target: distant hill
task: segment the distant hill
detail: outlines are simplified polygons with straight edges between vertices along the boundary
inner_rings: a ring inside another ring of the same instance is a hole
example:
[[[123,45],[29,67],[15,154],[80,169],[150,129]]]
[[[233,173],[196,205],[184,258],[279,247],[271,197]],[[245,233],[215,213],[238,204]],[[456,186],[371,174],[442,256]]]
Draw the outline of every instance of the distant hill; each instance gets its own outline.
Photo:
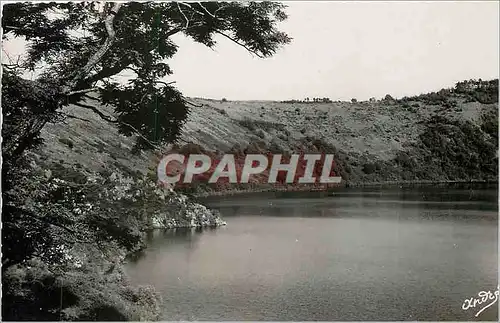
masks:
[[[498,80],[486,81],[472,81],[459,82],[455,87],[417,96],[394,99],[388,96],[384,99],[361,102],[297,103],[285,103],[266,101],[231,101],[194,98],[190,100],[200,107],[193,107],[178,145],[190,143],[211,151],[244,151],[248,146],[255,145],[264,151],[292,152],[300,148],[335,151],[337,171],[347,183],[413,180],[498,180]],[[136,154],[132,153],[133,139],[119,135],[117,129],[90,111],[71,105],[65,111],[74,117],[61,124],[48,125],[43,131],[44,145],[37,154],[44,163],[57,163],[65,166],[96,171],[105,170],[119,172],[133,176],[154,171],[161,154],[152,152]],[[215,189],[201,186],[200,190]]]

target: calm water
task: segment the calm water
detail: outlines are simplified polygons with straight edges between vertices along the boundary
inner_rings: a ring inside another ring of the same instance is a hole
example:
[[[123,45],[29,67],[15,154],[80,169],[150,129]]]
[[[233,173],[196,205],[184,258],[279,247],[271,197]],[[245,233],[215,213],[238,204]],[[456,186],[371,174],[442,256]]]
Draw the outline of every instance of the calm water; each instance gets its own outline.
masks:
[[[127,270],[134,283],[153,285],[163,296],[163,320],[446,320],[498,320],[498,303],[485,310],[477,319],[474,315],[491,301],[465,311],[461,308],[464,300],[476,296],[479,291],[496,291],[498,280],[498,211],[496,190],[422,190],[349,191],[330,197],[321,197],[317,194],[289,194],[223,198],[204,200],[207,204],[222,211],[229,226],[213,230],[182,230],[152,233],[150,246],[143,255],[128,265]]]

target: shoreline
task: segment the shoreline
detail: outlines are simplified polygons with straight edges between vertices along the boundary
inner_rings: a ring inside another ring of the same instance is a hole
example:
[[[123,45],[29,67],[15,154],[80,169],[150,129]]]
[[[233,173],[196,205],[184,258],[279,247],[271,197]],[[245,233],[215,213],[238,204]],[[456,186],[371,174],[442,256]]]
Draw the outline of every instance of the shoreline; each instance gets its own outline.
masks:
[[[346,182],[336,186],[327,188],[299,187],[258,188],[243,190],[230,190],[207,192],[203,193],[187,194],[195,198],[202,198],[220,196],[228,196],[270,192],[331,192],[337,190],[356,188],[391,188],[395,187],[404,188],[415,188],[431,186],[436,187],[446,187],[474,185],[498,186],[498,180],[457,180],[439,181],[424,180],[420,181],[393,181],[352,183]]]

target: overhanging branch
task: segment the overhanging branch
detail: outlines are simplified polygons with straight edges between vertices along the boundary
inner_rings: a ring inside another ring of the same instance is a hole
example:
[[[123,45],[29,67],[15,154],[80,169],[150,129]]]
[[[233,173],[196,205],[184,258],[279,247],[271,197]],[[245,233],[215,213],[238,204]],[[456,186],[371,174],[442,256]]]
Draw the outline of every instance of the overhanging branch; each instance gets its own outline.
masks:
[[[93,88],[85,89],[74,91],[69,92],[68,95],[69,96],[77,94],[82,94],[95,91],[99,89],[96,87]]]
[[[199,105],[196,104],[188,101],[186,99],[182,99],[182,102],[189,105],[196,107],[203,107],[203,104]]]
[[[72,103],[75,105],[83,108],[88,109],[94,112],[100,116],[103,120],[113,123],[118,123],[118,120],[113,120],[111,117],[104,114],[99,110],[95,107],[81,103],[77,103]]]
[[[89,75],[94,68],[97,63],[103,58],[106,53],[111,47],[115,40],[116,34],[114,29],[113,24],[115,17],[123,3],[114,3],[113,7],[109,13],[106,17],[104,22],[107,33],[107,37],[104,43],[90,58],[84,67],[83,67],[76,73],[75,77],[65,85],[62,89],[62,93],[66,94],[71,92],[71,90],[75,88],[79,81]]]
[[[235,43],[240,46],[244,48],[249,52],[255,54],[257,57],[262,58],[266,58],[257,52],[258,51],[253,50],[233,37],[230,36],[220,31],[216,30],[215,32],[227,38]]]
[[[197,2],[197,4],[201,6],[207,14],[209,14],[212,18],[216,18],[217,20],[217,17],[212,13],[208,11],[210,10],[206,10],[208,9],[204,6],[203,5],[201,2]]]
[[[140,137],[153,147],[161,151],[162,149],[143,135],[142,135],[140,131],[138,130],[133,126],[125,122],[120,121],[117,119],[113,120],[111,117],[104,114],[96,108],[92,106],[81,103],[72,103],[75,105],[92,111],[99,115],[102,119],[111,123],[124,125],[128,127]]]
[[[184,13],[179,4],[179,3],[183,4],[185,3],[180,2],[176,2],[177,6],[179,10],[179,11],[182,15],[186,21],[186,24],[184,28],[187,29],[189,26],[189,22],[190,22],[186,15]]]

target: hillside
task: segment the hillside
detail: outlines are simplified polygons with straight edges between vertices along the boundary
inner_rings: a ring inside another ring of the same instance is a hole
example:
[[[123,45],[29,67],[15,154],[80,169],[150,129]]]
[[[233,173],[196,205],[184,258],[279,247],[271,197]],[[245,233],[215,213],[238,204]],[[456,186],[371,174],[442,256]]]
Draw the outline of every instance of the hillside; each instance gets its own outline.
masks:
[[[40,250],[40,257],[23,265],[12,265],[4,275],[3,300],[8,304],[17,304],[1,315],[17,321],[34,317],[50,320],[97,320],[105,317],[114,320],[157,320],[162,299],[151,289],[131,285],[123,269],[126,258],[146,247],[146,233],[152,228],[200,227],[225,225],[218,212],[207,208],[182,193],[211,194],[226,194],[241,190],[278,189],[258,181],[255,185],[223,185],[198,182],[172,192],[156,186],[156,169],[162,151],[137,152],[133,150],[134,139],[120,135],[116,127],[101,118],[90,109],[70,105],[63,112],[67,117],[63,122],[47,125],[42,132],[43,144],[30,151],[17,171],[9,175],[10,179],[24,179],[3,195],[10,201],[2,215],[3,225],[21,222],[22,226],[11,226],[1,252],[14,260],[25,255],[18,250]],[[246,153],[287,153],[298,151],[333,153],[335,157],[335,172],[342,176],[345,186],[386,181],[443,181],[498,180],[498,80],[492,88],[477,87],[443,91],[397,100],[390,98],[372,102],[290,103],[256,101],[248,102],[230,102],[192,98],[194,104],[177,147],[165,147],[163,153],[173,148],[186,153],[205,151],[214,155],[222,151],[230,151],[243,158]],[[58,274],[51,271],[48,261],[59,254],[65,266],[62,285],[55,284]],[[56,249],[46,248],[46,237],[53,238]],[[53,314],[62,307],[60,292],[68,302],[60,314]],[[53,221],[59,221],[73,227],[52,225]],[[113,114],[108,107],[98,107],[102,112]],[[41,289],[32,284],[43,281],[45,287]],[[105,243],[89,243],[92,237]],[[304,187],[288,186],[279,189],[298,189]],[[16,211],[30,209],[28,215]],[[95,100],[89,99],[87,104],[91,106]],[[36,237],[25,239],[28,234]]]
[[[484,89],[481,85],[463,90],[459,85],[452,89],[396,100],[388,96],[382,100],[366,102],[296,103],[287,103],[264,101],[231,101],[196,98],[189,99],[195,104],[185,125],[179,145],[190,143],[188,150],[193,148],[193,144],[200,145],[197,150],[244,152],[247,147],[257,147],[258,151],[292,152],[305,147],[314,151],[336,152],[336,170],[346,183],[354,184],[387,181],[429,180],[436,181],[459,180],[497,180],[498,136],[498,80],[483,83],[497,87]],[[136,154],[132,152],[133,139],[119,135],[117,129],[89,110],[71,105],[65,112],[72,117],[67,119],[65,123],[50,125],[44,129],[45,144],[40,153],[44,160],[70,167],[99,171],[106,170],[132,176],[154,172],[161,153],[144,153]],[[105,107],[100,109],[112,115],[112,111]],[[217,189],[202,187],[201,191]]]

